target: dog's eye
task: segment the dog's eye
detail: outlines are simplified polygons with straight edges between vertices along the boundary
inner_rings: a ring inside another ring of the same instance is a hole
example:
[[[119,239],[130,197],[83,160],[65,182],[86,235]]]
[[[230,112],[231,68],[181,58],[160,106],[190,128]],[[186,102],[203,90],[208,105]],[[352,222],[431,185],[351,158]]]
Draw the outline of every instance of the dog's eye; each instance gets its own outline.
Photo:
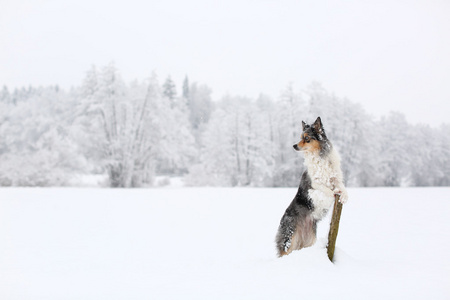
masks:
[[[310,138],[308,135],[306,138],[305,136],[305,140],[308,144],[310,142]]]

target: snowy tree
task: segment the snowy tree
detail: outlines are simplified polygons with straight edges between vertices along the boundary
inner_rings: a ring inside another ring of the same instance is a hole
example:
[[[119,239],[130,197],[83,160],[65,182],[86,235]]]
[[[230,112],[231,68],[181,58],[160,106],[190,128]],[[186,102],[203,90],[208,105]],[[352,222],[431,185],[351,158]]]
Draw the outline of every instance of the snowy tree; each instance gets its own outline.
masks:
[[[189,99],[189,80],[187,76],[185,76],[185,78],[183,82],[182,98],[183,97],[185,99]]]
[[[11,101],[11,96],[7,87],[8,86],[3,86],[2,90],[0,92],[0,102],[6,103],[10,103]]]
[[[137,187],[145,183],[150,184],[154,175],[157,170],[162,171],[176,172],[182,170],[187,170],[187,163],[194,155],[194,140],[188,129],[187,116],[182,113],[181,106],[172,106],[162,91],[155,74],[143,84],[135,82],[128,86],[124,83],[114,65],[110,64],[104,68],[97,77],[94,69],[89,72],[81,93],[84,97],[81,111],[87,112],[87,115],[81,115],[81,122],[91,128],[92,135],[91,140],[100,153],[99,157],[107,171],[111,187]]]
[[[410,136],[409,127],[403,114],[396,112],[391,112],[388,116],[382,118],[378,125],[380,130],[379,137],[380,155],[380,173],[383,179],[383,186],[400,186],[407,175],[408,171],[407,169],[408,165],[412,160],[409,152],[408,141],[408,137]]]
[[[261,167],[263,174],[264,181],[263,186],[275,186],[274,177],[277,166],[276,163],[278,152],[276,137],[277,126],[276,125],[276,104],[270,97],[260,94],[255,104],[258,115],[258,123],[257,127],[260,134],[259,135],[257,143],[261,148],[261,157],[264,157],[265,162]]]
[[[445,145],[445,140],[438,130],[434,130],[430,127],[426,125],[417,125],[412,128],[412,131],[408,141],[409,143],[409,154],[411,156],[411,162],[408,166],[410,176],[411,184],[415,186],[432,186],[439,185],[447,176],[446,167],[449,155],[448,145]]]
[[[211,96],[212,91],[207,85],[201,85],[194,83],[189,87],[188,106],[190,113],[190,120],[193,130],[199,130],[202,125],[208,123],[213,107]]]
[[[361,185],[365,186],[370,185],[374,175],[372,170],[376,169],[375,164],[372,160],[373,154],[371,147],[373,147],[369,141],[371,134],[370,126],[371,118],[365,112],[360,105],[355,104],[347,100],[340,100],[333,97],[332,100],[335,105],[334,112],[326,114],[326,120],[329,124],[329,137],[340,153],[344,178],[347,184],[352,185]]]
[[[262,186],[266,184],[271,176],[270,170],[274,166],[270,144],[268,125],[263,118],[263,114],[250,99],[227,96],[218,104],[219,108],[214,112],[201,137],[201,165],[197,165],[190,169],[189,184],[197,184],[220,185],[220,181],[226,186]]]
[[[289,84],[285,90],[281,93],[280,98],[277,102],[275,121],[276,126],[274,142],[276,143],[277,147],[276,167],[273,180],[275,186],[293,186],[298,185],[303,169],[303,161],[302,156],[295,152],[292,145],[300,140],[302,128],[301,125],[302,120],[307,121],[308,117],[306,104],[298,93],[295,93],[292,84]]]
[[[243,113],[243,133],[242,146],[245,177],[244,185],[263,186],[268,184],[272,184],[272,177],[275,164],[274,161],[272,144],[270,138],[270,128],[271,124],[264,118],[268,115],[262,112],[257,106],[253,104]]]
[[[160,119],[159,123],[161,134],[159,141],[158,161],[156,166],[159,173],[179,175],[186,173],[189,166],[197,158],[197,151],[194,137],[191,131],[187,106],[183,98],[175,98],[171,105],[167,104],[171,102],[164,94],[154,111],[159,113],[153,116],[154,119]]]
[[[83,97],[86,102],[86,98],[90,98],[87,100],[92,100],[92,98],[97,92],[99,88],[99,74],[96,66],[94,64],[87,72],[82,84],[81,93],[81,97]]]
[[[190,165],[189,174],[186,181],[188,185],[201,186],[231,186],[235,185],[236,177],[234,150],[231,136],[230,127],[224,125],[229,124],[230,118],[224,110],[219,108],[213,112],[211,119],[201,138],[202,141],[199,164]]]
[[[232,180],[232,185],[249,185],[249,170],[248,149],[249,145],[246,145],[247,139],[250,139],[249,132],[251,130],[250,107],[250,101],[249,99],[237,97],[237,98],[226,97],[223,101],[223,104],[230,118],[228,122],[230,131],[230,140],[232,145],[232,149],[234,170]]]
[[[7,115],[0,116],[0,184],[18,186],[43,186],[66,185],[75,172],[83,170],[85,165],[85,160],[79,153],[78,147],[70,135],[70,119],[67,112],[72,112],[74,105],[72,99],[55,87],[32,89],[24,90],[28,92],[22,96],[19,102],[7,105]],[[26,94],[29,98],[24,98]]]
[[[133,105],[127,102],[125,92],[126,92],[125,85],[113,64],[111,64],[103,68],[99,75],[94,67],[88,73],[84,81],[81,94],[83,98],[81,102],[82,104],[81,113],[82,122],[88,127],[89,131],[94,133],[90,137],[95,149],[101,153],[97,155],[103,159],[103,164],[107,169],[110,181],[111,187],[131,187],[134,168],[134,162],[127,148],[131,146],[126,140],[133,137],[132,124]]]
[[[171,78],[169,75],[163,85],[163,95],[170,101],[172,106],[174,105],[173,103],[175,99],[177,93],[175,84]]]
[[[450,124],[444,124],[436,131],[435,137],[437,137],[437,141],[440,151],[439,155],[440,155],[441,164],[439,167],[440,173],[439,171],[439,176],[436,181],[436,185],[443,186],[450,186],[450,135],[448,134],[450,131]]]

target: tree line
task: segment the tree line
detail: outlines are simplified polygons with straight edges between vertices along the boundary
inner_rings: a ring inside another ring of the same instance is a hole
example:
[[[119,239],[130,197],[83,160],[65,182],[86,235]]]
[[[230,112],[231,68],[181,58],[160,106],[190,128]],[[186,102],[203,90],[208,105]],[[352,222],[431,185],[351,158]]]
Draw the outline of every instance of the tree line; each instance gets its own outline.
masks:
[[[402,113],[394,112],[377,119],[360,105],[329,92],[319,83],[312,83],[301,91],[295,91],[292,85],[288,85],[275,99],[262,94],[255,99],[240,96],[226,95],[214,102],[211,96],[212,90],[206,85],[184,79],[179,88],[169,75],[162,84],[155,73],[141,81],[124,82],[113,63],[101,68],[91,67],[81,84],[66,91],[57,86],[20,88],[10,91],[5,85],[0,93],[0,186],[72,186],[74,177],[89,174],[103,174],[108,178],[107,185],[113,187],[131,187],[152,186],[156,175],[182,176],[187,186],[263,186],[270,187],[297,186],[304,168],[301,155],[292,149],[292,145],[299,140],[302,120],[310,122],[320,115],[330,140],[340,152],[345,180],[349,186],[448,186],[450,182],[450,125],[446,124],[438,128],[409,124]]]

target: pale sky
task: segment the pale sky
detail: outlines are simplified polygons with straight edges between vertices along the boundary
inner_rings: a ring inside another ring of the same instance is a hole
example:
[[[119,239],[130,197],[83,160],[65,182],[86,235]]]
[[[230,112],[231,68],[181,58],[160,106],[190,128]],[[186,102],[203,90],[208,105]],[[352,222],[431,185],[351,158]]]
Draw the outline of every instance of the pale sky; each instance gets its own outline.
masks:
[[[220,1],[192,0],[125,1],[83,0],[0,0],[0,86],[6,85],[11,89],[16,87],[58,84],[64,88],[80,85],[88,69],[94,64],[99,68],[113,60],[126,81],[146,79],[154,70],[162,82],[170,74],[175,81],[179,92],[185,74],[192,80],[212,87],[214,99],[219,99],[226,93],[256,97],[262,92],[276,98],[290,82],[298,92],[314,81],[319,81],[329,91],[359,103],[376,116],[395,110],[403,112],[411,123],[423,122],[436,126],[443,122],[449,123],[450,103],[450,0],[397,1],[393,0],[355,1],[234,0]]]

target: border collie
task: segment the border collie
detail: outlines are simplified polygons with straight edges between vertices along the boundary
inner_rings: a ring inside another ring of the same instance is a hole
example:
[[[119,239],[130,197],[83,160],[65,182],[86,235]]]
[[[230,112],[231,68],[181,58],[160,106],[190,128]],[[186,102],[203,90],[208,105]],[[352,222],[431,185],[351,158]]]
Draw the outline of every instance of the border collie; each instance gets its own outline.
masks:
[[[302,125],[303,129],[300,142],[293,146],[296,151],[302,151],[304,155],[306,169],[302,176],[298,190],[293,200],[286,210],[280,222],[276,238],[276,245],[279,257],[289,254],[294,250],[298,250],[307,247],[312,246],[316,240],[316,236],[317,222],[321,220],[327,213],[334,202],[336,194],[340,195],[340,202],[344,203],[348,200],[348,195],[343,182],[343,177],[340,165],[340,159],[339,155],[330,142],[327,137],[319,116],[314,123],[309,125],[302,121]]]

